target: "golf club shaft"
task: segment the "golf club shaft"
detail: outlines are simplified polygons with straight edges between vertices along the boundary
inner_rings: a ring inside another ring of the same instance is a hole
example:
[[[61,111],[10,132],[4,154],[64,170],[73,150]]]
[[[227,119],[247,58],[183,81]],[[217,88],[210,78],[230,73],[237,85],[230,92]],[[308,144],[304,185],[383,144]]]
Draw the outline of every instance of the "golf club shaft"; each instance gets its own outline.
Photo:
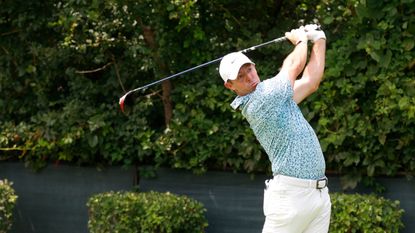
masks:
[[[128,91],[125,95],[127,95],[133,92],[134,92],[146,89],[151,86],[158,84],[162,82],[173,78],[192,71],[209,65],[220,61],[224,57],[221,57],[208,62],[207,62],[180,72],[172,75],[153,82],[145,85],[141,87]],[[245,53],[262,47],[273,43],[278,43],[287,40],[287,38],[285,37],[281,37],[276,39],[245,49],[239,51]]]

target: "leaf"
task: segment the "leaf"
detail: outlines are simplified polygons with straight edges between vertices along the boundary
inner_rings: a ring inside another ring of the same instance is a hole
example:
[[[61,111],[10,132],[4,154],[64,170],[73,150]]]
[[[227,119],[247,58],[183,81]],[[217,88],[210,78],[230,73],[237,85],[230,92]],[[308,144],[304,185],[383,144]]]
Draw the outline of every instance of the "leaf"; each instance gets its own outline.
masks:
[[[91,135],[93,136],[89,136],[88,139],[88,143],[91,148],[92,146],[92,148],[97,146],[98,142],[98,136],[96,135]]]
[[[379,63],[381,58],[380,54],[379,53],[379,52],[368,49],[366,50],[368,53],[372,58],[373,59]]]
[[[407,51],[409,51],[413,49],[415,44],[413,37],[412,39],[406,38],[408,39],[405,39],[402,43],[403,48]]]
[[[382,134],[378,136],[378,139],[381,145],[384,145],[387,137],[386,134]]]
[[[375,165],[369,165],[367,168],[367,173],[369,177],[370,175],[370,177],[374,175],[375,167]]]
[[[355,8],[356,12],[358,17],[361,18],[367,17],[368,13],[366,6],[362,4],[365,4],[365,2],[361,1],[363,2],[358,3],[356,7]]]
[[[323,23],[326,25],[328,25],[332,23],[334,21],[334,17],[330,16],[327,16],[329,17],[325,17],[323,20]]]
[[[403,97],[399,100],[399,101],[398,105],[401,110],[406,110],[409,105],[409,98],[405,96]]]
[[[381,66],[384,67],[388,67],[391,61],[392,56],[392,52],[389,50],[387,50],[385,54],[386,55],[384,55],[380,58],[380,62],[379,60]]]

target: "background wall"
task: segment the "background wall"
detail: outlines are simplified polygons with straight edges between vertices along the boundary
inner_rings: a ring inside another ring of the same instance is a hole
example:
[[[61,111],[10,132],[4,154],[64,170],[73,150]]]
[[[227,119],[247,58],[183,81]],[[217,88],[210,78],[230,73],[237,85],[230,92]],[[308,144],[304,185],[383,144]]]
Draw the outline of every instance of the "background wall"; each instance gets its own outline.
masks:
[[[260,232],[264,221],[262,209],[264,181],[270,177],[258,174],[253,180],[249,175],[223,172],[209,172],[202,176],[197,176],[189,172],[167,169],[159,169],[157,179],[148,179],[142,178],[140,181],[140,190],[145,191],[153,190],[163,192],[169,191],[173,193],[186,195],[202,202],[208,210],[207,215],[209,223],[207,233],[245,233]],[[405,211],[403,219],[406,228],[401,232],[406,233],[414,232],[415,226],[413,219],[415,219],[415,181],[409,181],[405,178],[380,178],[378,181],[388,189],[384,194],[385,197],[393,200],[399,200],[402,207]],[[336,177],[329,177],[329,186],[330,192],[341,192],[340,178]],[[359,187],[353,192],[368,193],[372,190],[363,187]]]
[[[0,163],[0,179],[8,179],[14,183],[13,187],[19,197],[15,213],[15,220],[11,233],[18,233],[57,233],[82,233],[87,232],[88,211],[86,205],[87,199],[93,194],[106,191],[131,190],[135,189],[136,172],[134,168],[113,167],[99,171],[95,168],[81,167],[61,165],[57,166],[51,165],[38,173],[31,172],[20,163]],[[189,196],[203,203],[206,208],[209,225],[206,233],[245,233],[260,232],[264,219],[262,208],[264,180],[270,178],[264,175],[256,175],[253,179],[250,175],[235,173],[210,171],[203,175],[195,175],[189,171],[166,169],[158,169],[156,178],[141,178],[139,184],[140,191],[150,191],[169,192]],[[415,228],[415,182],[402,178],[381,178],[380,182],[388,188],[384,196],[393,200],[399,200],[405,212],[403,220],[406,227],[403,233],[408,233]],[[329,177],[329,187],[331,192],[341,191],[339,177]],[[358,187],[355,192],[365,193],[370,192],[368,188]]]
[[[84,233],[88,232],[87,226],[88,218],[88,211],[86,205],[87,200],[91,195],[102,192],[114,190],[131,190],[134,183],[134,169],[130,168],[126,169],[119,167],[113,167],[99,171],[95,168],[88,168],[72,166],[49,166],[37,174],[24,167],[23,163],[0,163],[0,179],[7,179],[12,182],[18,198],[14,216],[14,221],[11,233]]]

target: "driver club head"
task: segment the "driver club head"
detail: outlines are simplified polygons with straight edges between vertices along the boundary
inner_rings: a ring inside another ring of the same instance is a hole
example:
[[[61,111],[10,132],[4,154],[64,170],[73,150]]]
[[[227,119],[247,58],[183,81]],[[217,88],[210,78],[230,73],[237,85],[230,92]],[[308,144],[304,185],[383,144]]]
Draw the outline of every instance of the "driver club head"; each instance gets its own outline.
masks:
[[[130,93],[127,93],[119,99],[119,103],[121,110],[124,114],[128,114],[131,110],[131,108],[133,104],[133,94],[129,92]]]
[[[128,115],[131,111],[138,94],[136,93],[140,93],[141,94],[145,92],[147,88],[139,88],[141,89],[136,89],[128,92],[122,96],[119,100],[119,103],[121,111],[125,114]]]

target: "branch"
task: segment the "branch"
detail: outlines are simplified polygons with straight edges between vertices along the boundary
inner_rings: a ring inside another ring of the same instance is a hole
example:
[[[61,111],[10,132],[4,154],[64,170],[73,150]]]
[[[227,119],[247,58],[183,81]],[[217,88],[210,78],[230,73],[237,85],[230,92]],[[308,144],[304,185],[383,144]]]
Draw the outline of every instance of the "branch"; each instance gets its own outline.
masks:
[[[151,98],[153,96],[157,95],[158,97],[162,97],[162,95],[160,95],[161,90],[157,90],[157,91],[150,93],[142,97]]]
[[[117,78],[120,85],[121,86],[124,93],[126,92],[125,88],[121,80],[121,78],[119,72],[118,66],[116,62],[115,57],[112,53],[111,55],[112,59],[112,62],[114,65]]]
[[[29,149],[22,147],[14,147],[12,148],[0,148],[0,151],[25,151]]]
[[[86,74],[93,73],[101,71],[105,69],[109,66],[113,64],[113,62],[110,62],[108,63],[102,67],[92,70],[76,71],[75,72],[75,73],[80,74]]]
[[[20,32],[22,30],[16,29],[14,30],[13,30],[9,32],[5,32],[0,34],[0,36],[5,36]]]

